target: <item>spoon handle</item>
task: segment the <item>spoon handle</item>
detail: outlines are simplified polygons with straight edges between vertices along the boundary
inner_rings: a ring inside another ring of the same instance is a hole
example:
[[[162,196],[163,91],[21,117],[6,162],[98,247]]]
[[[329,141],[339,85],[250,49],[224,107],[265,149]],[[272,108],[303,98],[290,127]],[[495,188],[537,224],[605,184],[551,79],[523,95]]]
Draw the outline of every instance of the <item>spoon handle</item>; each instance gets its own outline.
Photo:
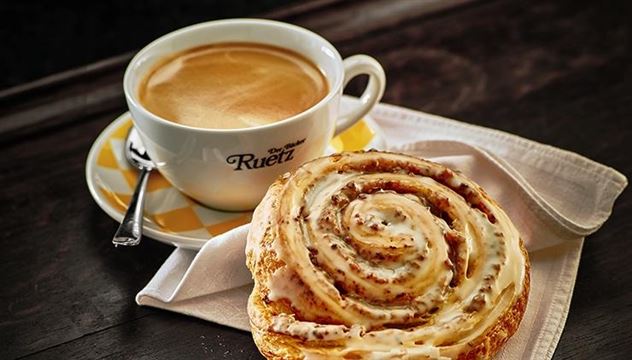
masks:
[[[142,236],[144,200],[147,180],[150,172],[147,168],[143,168],[139,174],[137,186],[131,199],[126,213],[112,241],[114,245],[135,246],[139,244]]]

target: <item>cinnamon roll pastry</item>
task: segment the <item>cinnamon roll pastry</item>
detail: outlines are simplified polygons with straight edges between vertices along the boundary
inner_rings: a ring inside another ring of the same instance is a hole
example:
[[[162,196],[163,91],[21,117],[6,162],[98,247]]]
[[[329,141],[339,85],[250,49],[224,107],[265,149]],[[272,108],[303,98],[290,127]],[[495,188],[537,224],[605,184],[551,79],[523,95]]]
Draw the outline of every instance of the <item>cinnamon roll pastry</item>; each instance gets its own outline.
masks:
[[[248,306],[254,340],[263,355],[271,359],[480,359],[492,357],[517,329],[525,311],[529,289],[529,261],[520,235],[505,212],[476,184],[461,174],[435,163],[405,155],[380,152],[340,153],[312,161],[278,179],[255,211],[247,245],[247,263],[255,282]]]

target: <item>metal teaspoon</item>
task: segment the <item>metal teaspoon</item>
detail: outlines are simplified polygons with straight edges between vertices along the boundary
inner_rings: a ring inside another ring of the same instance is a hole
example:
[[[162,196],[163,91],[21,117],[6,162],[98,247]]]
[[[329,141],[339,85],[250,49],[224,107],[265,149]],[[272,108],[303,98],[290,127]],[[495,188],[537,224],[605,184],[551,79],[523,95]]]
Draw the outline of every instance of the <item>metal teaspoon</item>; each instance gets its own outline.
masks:
[[[139,244],[142,236],[144,199],[147,181],[150,173],[155,167],[155,165],[148,155],[136,129],[132,127],[127,136],[125,144],[125,156],[129,163],[140,171],[136,188],[130,202],[126,213],[112,241],[115,246],[121,245],[126,246],[135,246]]]

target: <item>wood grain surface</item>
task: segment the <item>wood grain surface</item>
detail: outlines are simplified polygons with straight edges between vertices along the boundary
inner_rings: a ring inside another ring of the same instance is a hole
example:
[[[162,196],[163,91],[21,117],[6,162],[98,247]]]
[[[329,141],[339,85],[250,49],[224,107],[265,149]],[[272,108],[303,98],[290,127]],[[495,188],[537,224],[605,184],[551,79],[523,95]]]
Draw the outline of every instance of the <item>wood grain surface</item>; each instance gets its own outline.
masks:
[[[114,248],[109,241],[117,226],[92,200],[84,180],[84,164],[89,148],[101,130],[126,109],[121,84],[123,71],[132,53],[0,92],[0,246],[0,358],[174,358],[261,359],[249,334],[177,314],[136,306],[134,298],[173,249],[148,238],[137,248]],[[580,153],[631,176],[632,102],[632,63],[630,7],[627,2],[527,1],[454,2],[457,7],[427,9],[422,1],[349,1],[321,0],[282,9],[264,16],[296,23],[323,34],[346,56],[362,52],[376,57],[385,67],[388,83],[384,101],[506,131]],[[629,242],[632,237],[632,197],[627,189],[617,202],[610,220],[596,233],[586,239],[571,308],[555,359],[628,359],[632,351],[632,279]],[[363,81],[355,81],[348,87],[351,93],[357,92]]]

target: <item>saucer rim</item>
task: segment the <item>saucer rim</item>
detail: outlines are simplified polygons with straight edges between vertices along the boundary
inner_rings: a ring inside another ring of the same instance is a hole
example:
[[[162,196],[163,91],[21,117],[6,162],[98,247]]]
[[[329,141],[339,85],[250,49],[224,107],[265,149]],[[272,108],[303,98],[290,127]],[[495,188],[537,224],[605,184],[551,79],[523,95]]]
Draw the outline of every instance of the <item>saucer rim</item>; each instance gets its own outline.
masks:
[[[123,122],[131,118],[130,112],[126,111],[111,122],[103,129],[93,143],[86,159],[85,171],[85,175],[88,188],[91,195],[99,207],[109,216],[116,221],[120,223],[125,216],[121,213],[108,203],[98,191],[95,176],[96,172],[95,170],[97,153],[102,147],[104,142],[108,140],[112,132]],[[144,236],[148,237],[173,246],[188,249],[200,249],[212,236],[207,239],[194,238],[172,233],[164,232],[150,227],[145,223],[143,227]]]

